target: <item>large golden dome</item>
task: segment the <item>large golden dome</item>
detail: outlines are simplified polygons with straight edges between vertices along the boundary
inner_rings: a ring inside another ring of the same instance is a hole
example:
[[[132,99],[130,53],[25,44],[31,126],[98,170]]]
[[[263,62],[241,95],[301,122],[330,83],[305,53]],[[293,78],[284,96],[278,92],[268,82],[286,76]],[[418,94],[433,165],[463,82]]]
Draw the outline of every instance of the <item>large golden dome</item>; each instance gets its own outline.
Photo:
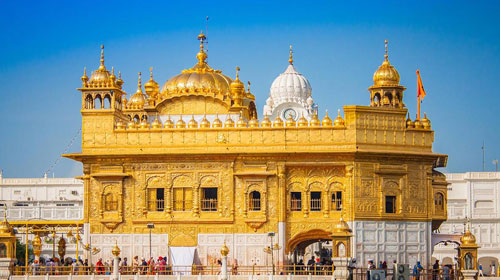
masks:
[[[383,62],[376,71],[373,76],[374,86],[395,86],[399,85],[400,77],[398,72],[390,63],[388,59],[387,46],[387,40],[385,41],[386,49],[385,54],[385,58]]]
[[[206,63],[207,56],[204,50],[203,42],[206,38],[204,34],[200,34],[198,38],[201,42],[200,47],[200,51],[197,55],[198,63],[190,69],[183,70],[182,73],[171,78],[165,83],[161,91],[162,96],[166,96],[174,94],[193,93],[206,93],[220,95],[229,95],[230,89],[230,85],[233,81],[231,78],[225,75],[219,70],[215,70]]]

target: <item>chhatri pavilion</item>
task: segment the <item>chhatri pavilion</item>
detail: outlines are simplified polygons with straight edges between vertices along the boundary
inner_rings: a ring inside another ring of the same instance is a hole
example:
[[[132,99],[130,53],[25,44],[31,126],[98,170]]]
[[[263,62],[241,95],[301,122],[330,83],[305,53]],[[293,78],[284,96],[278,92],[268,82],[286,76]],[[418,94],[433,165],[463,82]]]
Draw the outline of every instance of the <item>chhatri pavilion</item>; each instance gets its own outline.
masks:
[[[335,115],[320,115],[309,81],[296,70],[291,51],[287,68],[273,83],[260,118],[251,89],[241,81],[237,70],[233,78],[208,65],[204,34],[197,37],[201,42],[194,66],[167,80],[162,86],[154,80],[152,71],[146,83],[139,73],[137,91],[130,96],[122,88],[124,81],[105,65],[103,49],[99,67],[88,76],[84,70],[81,87],[82,143],[81,152],[63,155],[83,163],[84,199],[84,241],[102,249],[97,257],[109,258],[116,240],[124,258],[170,256],[178,254],[192,256],[193,262],[211,265],[219,256],[219,250],[225,242],[229,248],[229,260],[237,260],[240,265],[270,265],[270,257],[264,248],[272,245],[275,263],[290,263],[302,258],[307,247],[317,243],[330,246],[334,256],[352,256],[364,265],[367,260],[430,264],[432,250],[431,235],[447,217],[445,177],[433,168],[446,166],[447,155],[433,153],[434,132],[427,117],[411,120],[403,98],[405,87],[401,85],[398,72],[389,61],[387,54],[373,76],[373,85],[369,86],[365,105],[347,105]]]

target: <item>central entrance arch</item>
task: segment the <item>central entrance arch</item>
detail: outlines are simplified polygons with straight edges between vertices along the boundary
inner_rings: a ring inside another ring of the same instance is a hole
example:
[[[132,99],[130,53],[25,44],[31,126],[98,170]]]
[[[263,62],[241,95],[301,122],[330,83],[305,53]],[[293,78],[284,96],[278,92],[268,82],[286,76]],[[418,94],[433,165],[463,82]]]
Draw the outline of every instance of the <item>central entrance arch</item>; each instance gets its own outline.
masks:
[[[331,240],[331,236],[332,232],[327,231],[320,229],[313,229],[308,231],[302,232],[297,234],[288,241],[286,248],[286,253],[291,253],[296,249],[303,250],[308,246],[316,242],[320,241],[324,241]]]
[[[302,232],[301,232],[292,237],[287,243],[285,252],[289,255],[289,259],[293,264],[298,264],[301,259],[306,265],[309,258],[313,257],[316,259],[318,256],[321,259],[330,259],[331,255],[331,250],[323,245],[331,244],[331,232],[320,229],[314,229]]]

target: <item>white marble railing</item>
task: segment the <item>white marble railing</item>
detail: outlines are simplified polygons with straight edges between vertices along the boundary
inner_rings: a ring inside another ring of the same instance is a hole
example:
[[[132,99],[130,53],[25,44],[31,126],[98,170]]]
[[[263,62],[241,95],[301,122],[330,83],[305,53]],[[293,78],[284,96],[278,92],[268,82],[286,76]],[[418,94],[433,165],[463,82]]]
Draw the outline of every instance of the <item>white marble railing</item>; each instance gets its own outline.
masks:
[[[24,206],[22,207],[12,207],[7,210],[7,218],[12,221],[31,220],[35,220],[39,219],[46,220],[81,220],[83,217],[83,207],[77,206]],[[0,217],[4,215],[5,210],[1,209],[0,212]]]

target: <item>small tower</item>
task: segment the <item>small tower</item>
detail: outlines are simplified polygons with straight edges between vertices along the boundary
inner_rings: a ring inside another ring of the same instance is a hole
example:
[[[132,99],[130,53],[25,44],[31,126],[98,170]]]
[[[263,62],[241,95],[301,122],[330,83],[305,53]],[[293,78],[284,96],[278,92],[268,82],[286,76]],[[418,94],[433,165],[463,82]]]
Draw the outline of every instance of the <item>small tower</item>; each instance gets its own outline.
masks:
[[[463,235],[460,239],[461,243],[459,247],[459,262],[461,270],[478,270],[478,266],[477,259],[478,261],[477,253],[479,246],[477,245],[475,236],[471,233],[470,229],[470,225],[467,225],[467,229]]]
[[[82,82],[82,87],[78,89],[82,94],[82,112],[97,110],[121,110],[122,98],[125,94],[122,90],[123,80],[122,82],[121,77],[117,78],[114,73],[114,68],[112,68],[111,73],[106,69],[104,62],[104,46],[101,46],[101,55],[99,68],[91,73],[90,79],[87,75],[86,68],[84,68],[84,72],[81,78]]]
[[[385,39],[385,59],[374,74],[373,77],[374,84],[370,87],[368,89],[370,93],[370,106],[373,107],[396,108],[404,108],[405,106],[403,102],[403,93],[406,88],[399,84],[400,78],[398,71],[390,63],[388,59],[388,41]]]
[[[348,224],[344,221],[342,217],[335,225],[332,231],[331,238],[332,236],[332,257],[351,257],[351,239],[352,235]]]
[[[11,272],[10,270],[15,260],[16,256],[16,237],[11,226],[7,220],[7,208],[5,207],[4,215],[4,219],[0,225],[0,279],[8,279]]]

